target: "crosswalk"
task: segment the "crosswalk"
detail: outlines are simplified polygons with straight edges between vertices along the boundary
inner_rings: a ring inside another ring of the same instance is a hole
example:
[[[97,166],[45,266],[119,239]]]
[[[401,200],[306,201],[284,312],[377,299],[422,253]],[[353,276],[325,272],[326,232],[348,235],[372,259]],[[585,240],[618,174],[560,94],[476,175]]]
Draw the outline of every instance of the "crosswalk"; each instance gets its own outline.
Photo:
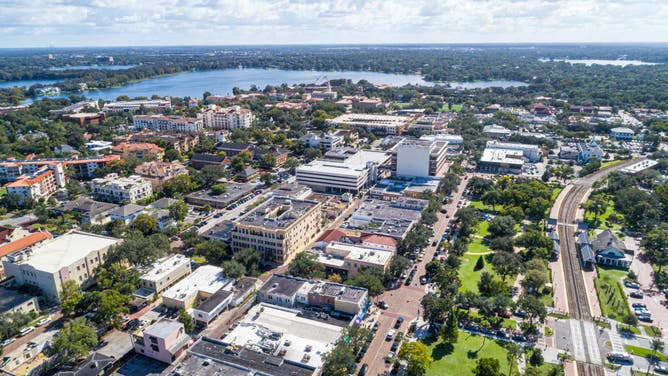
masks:
[[[597,335],[598,330],[594,322],[588,321],[583,321],[582,323],[584,330],[584,335],[586,342],[587,346],[587,350],[589,357],[588,362],[596,364],[601,364],[601,356],[598,344]]]
[[[625,352],[623,341],[620,336],[618,330],[615,329],[617,328],[612,328],[609,332],[610,341],[611,345],[612,351],[617,352]]]
[[[580,322],[579,320],[569,320],[570,329],[572,341],[571,340],[572,348],[572,353],[575,360],[584,362],[587,360],[585,351]]]

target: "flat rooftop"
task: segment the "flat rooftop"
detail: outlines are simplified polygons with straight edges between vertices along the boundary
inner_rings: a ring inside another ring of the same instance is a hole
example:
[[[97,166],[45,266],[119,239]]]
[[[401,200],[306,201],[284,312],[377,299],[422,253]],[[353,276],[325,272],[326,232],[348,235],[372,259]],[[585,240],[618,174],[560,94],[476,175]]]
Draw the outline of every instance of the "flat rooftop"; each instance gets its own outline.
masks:
[[[169,336],[183,326],[183,324],[177,321],[173,320],[161,320],[146,328],[142,333],[161,338],[165,338]]]
[[[379,165],[384,163],[391,159],[391,155],[385,152],[377,151],[360,150],[356,153],[350,154],[345,158],[335,160],[325,159],[319,159],[297,167],[297,172],[307,173],[326,174],[337,175],[356,176],[365,171],[366,171],[368,163],[373,163]]]
[[[652,168],[657,165],[658,165],[658,161],[648,159],[623,168],[620,170],[622,173],[633,174],[640,172],[646,169]]]
[[[273,197],[235,221],[235,225],[250,226],[258,227],[269,230],[273,230],[284,229],[289,227],[300,219],[311,210],[321,204],[317,201],[303,200],[299,200]]]
[[[334,342],[340,337],[342,328],[337,326],[304,318],[298,315],[299,311],[280,308],[272,305],[261,303],[251,308],[245,318],[222,339],[224,343],[263,349],[268,353],[275,356],[281,356],[285,359],[293,362],[307,364],[319,368],[323,362],[321,356],[334,348]],[[308,361],[304,360],[305,356],[311,357]]]
[[[387,251],[382,251],[375,248],[370,248],[358,245],[336,242],[331,242],[327,247],[327,252],[331,251],[347,253],[347,258],[362,261],[366,263],[374,264],[380,266],[386,265],[392,257],[394,253]]]
[[[339,124],[360,125],[365,126],[402,127],[404,126],[413,119],[411,116],[392,115],[370,114],[361,114],[356,113],[352,114],[344,114],[330,120],[333,124]]]
[[[353,214],[351,218],[346,223],[346,227],[354,229],[360,229],[362,232],[388,236],[396,238],[400,238],[404,236],[416,222],[420,219],[423,208],[418,209],[414,209],[398,206],[394,203],[382,200],[366,199]]]
[[[290,276],[286,276],[278,274],[273,274],[268,281],[264,283],[258,292],[265,294],[271,293],[272,294],[287,296],[291,296],[297,293],[302,287],[305,284],[306,280],[299,278]]]
[[[11,290],[0,286],[0,314],[11,309],[33,298],[32,295],[22,293],[15,290]]]
[[[177,254],[172,256],[161,259],[154,263],[149,270],[144,273],[141,278],[144,280],[153,281],[157,281],[161,279],[170,273],[175,269],[179,268],[184,265],[190,264],[190,259],[181,254]]]
[[[524,162],[523,157],[523,153],[521,150],[505,149],[495,149],[485,148],[480,159],[481,164],[482,163],[503,164],[507,164],[511,166],[519,167],[523,166]]]
[[[76,231],[72,231],[50,241],[41,244],[33,248],[29,253],[28,260],[19,262],[28,264],[38,270],[50,273],[55,273],[60,271],[63,267],[68,266],[86,256],[93,251],[98,251],[119,243],[120,239],[82,232]]]
[[[223,183],[227,186],[227,190],[225,193],[218,195],[214,195],[211,190],[204,190],[193,192],[187,195],[186,198],[197,199],[201,199],[213,201],[217,201],[223,203],[231,203],[248,194],[254,190],[256,186],[249,184],[230,182]]]
[[[190,376],[249,376],[248,370],[243,369],[228,365],[214,359],[195,356],[189,356],[174,368],[168,370],[161,375],[166,376],[173,376],[177,375]]]
[[[222,288],[233,282],[233,280],[224,276],[222,268],[210,265],[205,265],[196,269],[189,275],[164,292],[162,297],[170,298],[176,300],[182,300],[191,295],[201,292],[213,294]]]

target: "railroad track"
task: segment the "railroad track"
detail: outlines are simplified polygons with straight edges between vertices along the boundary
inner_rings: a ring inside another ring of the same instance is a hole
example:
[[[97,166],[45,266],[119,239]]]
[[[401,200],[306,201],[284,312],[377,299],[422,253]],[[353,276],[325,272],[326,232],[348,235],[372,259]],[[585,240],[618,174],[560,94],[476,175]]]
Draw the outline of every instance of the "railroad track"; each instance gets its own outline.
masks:
[[[577,373],[579,376],[583,376],[587,375],[592,376],[605,376],[605,370],[603,366],[589,363],[576,362],[577,369]]]

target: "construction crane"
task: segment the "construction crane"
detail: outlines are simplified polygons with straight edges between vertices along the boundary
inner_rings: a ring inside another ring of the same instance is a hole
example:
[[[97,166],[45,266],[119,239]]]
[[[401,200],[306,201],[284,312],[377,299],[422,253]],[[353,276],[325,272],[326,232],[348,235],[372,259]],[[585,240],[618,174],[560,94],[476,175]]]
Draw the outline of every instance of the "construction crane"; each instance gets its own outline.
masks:
[[[331,92],[331,85],[327,75],[322,75],[315,80],[315,84],[317,85],[323,81],[321,80],[326,80],[325,82],[327,86],[327,92]]]

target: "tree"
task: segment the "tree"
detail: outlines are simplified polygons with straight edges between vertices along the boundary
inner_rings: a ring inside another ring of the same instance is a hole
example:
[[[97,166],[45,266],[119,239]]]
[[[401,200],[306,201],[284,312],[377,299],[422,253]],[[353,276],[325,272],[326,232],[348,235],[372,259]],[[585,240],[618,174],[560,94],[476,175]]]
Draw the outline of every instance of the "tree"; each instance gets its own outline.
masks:
[[[546,277],[544,272],[536,270],[530,270],[525,274],[525,278],[521,282],[522,286],[530,293],[536,295],[540,294],[540,288],[544,286],[547,281]]]
[[[406,375],[411,376],[421,376],[425,375],[428,368],[433,362],[434,360],[431,356],[428,348],[424,343],[417,341],[405,342],[402,346],[399,352],[399,358],[407,362]]]
[[[514,343],[510,343],[509,345],[508,343],[506,358],[509,364],[509,371],[508,376],[512,376],[512,371],[514,367],[517,362],[517,358],[520,352],[520,349],[518,345]]]
[[[589,201],[585,204],[585,211],[594,213],[594,222],[598,225],[598,216],[602,214],[606,211],[608,204],[608,200],[602,195],[596,195],[591,197]]]
[[[276,165],[276,156],[272,153],[267,153],[262,156],[260,161],[259,164],[260,168],[264,169],[265,170],[272,170]]]
[[[481,199],[483,203],[490,205],[492,205],[492,210],[496,211],[495,206],[498,204],[502,203],[502,199],[501,192],[497,189],[489,189],[482,195]]]
[[[244,276],[246,273],[246,268],[240,263],[236,261],[232,260],[222,262],[222,267],[226,275],[231,278],[237,279]]]
[[[472,371],[473,375],[478,376],[500,376],[500,364],[498,359],[492,358],[482,358],[477,361],[476,365]]]
[[[544,360],[541,349],[535,348],[532,353],[529,359],[529,362],[532,366],[537,367],[541,366],[543,364]]]
[[[66,321],[56,337],[54,337],[51,344],[52,352],[65,360],[74,359],[74,360],[83,358],[88,355],[89,351],[98,344],[98,338],[95,329],[87,324],[84,318],[77,318],[77,319]]]
[[[373,332],[369,328],[359,325],[350,325],[343,328],[341,338],[345,338],[348,346],[350,347],[354,355],[357,355],[367,343],[371,341],[373,337]]]
[[[140,232],[136,230],[131,230],[125,237],[124,242],[112,248],[108,253],[105,262],[107,266],[117,262],[127,262],[131,264],[142,265],[148,265],[164,255],[170,249],[169,240],[164,234],[154,234],[149,236],[145,236]]]
[[[310,252],[302,252],[297,254],[290,263],[288,268],[291,274],[297,276],[308,279],[319,278],[323,278],[325,270],[324,265],[319,262],[316,255]]]
[[[547,311],[543,303],[539,299],[532,295],[523,295],[518,302],[518,307],[526,312],[527,317],[529,320],[529,325],[532,327],[534,320],[537,320],[542,323],[545,319],[547,315]]]
[[[410,267],[410,261],[405,257],[398,255],[392,257],[389,269],[390,275],[395,278],[400,277],[402,273]]]
[[[130,295],[125,295],[118,291],[109,289],[98,293],[86,293],[89,294],[94,294],[94,299],[97,310],[94,315],[94,320],[99,323],[103,323],[110,327],[118,328],[121,324],[119,315],[122,313],[129,313],[128,305],[130,301]]]
[[[179,315],[177,320],[184,325],[184,329],[186,333],[191,333],[194,329],[194,322],[193,317],[184,309],[179,310]]]
[[[664,342],[659,338],[653,338],[650,345],[651,350],[652,350],[649,363],[648,366],[647,375],[649,374],[649,370],[651,366],[652,363],[654,363],[654,359],[656,355],[657,352],[663,352],[664,348]]]
[[[456,313],[453,309],[448,316],[444,325],[441,330],[440,335],[441,338],[445,343],[452,344],[456,343],[458,339],[458,335],[459,331]]]
[[[269,186],[273,183],[272,182],[275,178],[275,176],[269,173],[262,173],[260,176],[260,180],[262,181],[264,185]]]
[[[327,279],[327,280],[334,283],[342,283],[343,281],[342,277],[337,273],[331,273]]]
[[[241,264],[245,267],[247,272],[251,275],[256,275],[259,273],[260,263],[262,259],[262,255],[256,250],[251,248],[244,248],[234,254],[233,259]]]
[[[519,273],[522,269],[522,262],[519,255],[515,253],[507,252],[498,252],[493,255],[492,260],[492,265],[495,272],[501,276],[503,283],[507,277]]]
[[[330,352],[323,356],[323,375],[334,376],[347,376],[351,373],[353,365],[355,364],[355,356],[349,346],[345,343],[341,342]]]
[[[425,266],[425,271],[427,276],[431,278],[432,277],[438,274],[443,268],[440,261],[436,260],[435,260],[428,262]]]
[[[99,286],[103,289],[112,289],[126,295],[132,295],[137,289],[140,282],[140,274],[135,270],[127,268],[119,263],[115,263],[110,266],[105,268],[100,268],[96,275],[96,279]]]
[[[361,271],[357,274],[348,278],[345,283],[349,285],[361,287],[368,289],[370,296],[377,296],[384,292],[384,287],[382,281],[382,276],[378,270],[373,268],[369,268]]]
[[[494,217],[489,223],[489,231],[491,237],[498,237],[511,236],[515,234],[515,228],[516,222],[512,217],[503,215]]]
[[[60,295],[61,305],[61,310],[64,316],[68,316],[72,314],[83,297],[78,284],[73,280],[68,280],[63,283]]]
[[[168,209],[169,209],[169,216],[176,221],[183,221],[186,217],[188,212],[188,208],[185,202],[181,200],[177,200],[177,201],[170,205]]]
[[[473,270],[476,271],[482,270],[483,269],[485,265],[484,256],[479,256],[477,260]]]
[[[499,295],[505,292],[507,288],[505,284],[501,280],[494,278],[493,274],[485,270],[481,275],[481,279],[478,283],[478,289],[481,296],[486,297],[491,297]]]
[[[211,193],[214,195],[221,195],[227,192],[227,185],[223,183],[219,183],[212,186],[211,187]]]
[[[145,236],[152,234],[158,231],[158,226],[157,221],[154,217],[144,213],[137,216],[133,222],[132,225],[133,228],[140,231]]]
[[[658,267],[657,275],[661,275],[662,267],[668,263],[668,223],[662,223],[647,233],[641,241],[641,244],[650,260]]]

